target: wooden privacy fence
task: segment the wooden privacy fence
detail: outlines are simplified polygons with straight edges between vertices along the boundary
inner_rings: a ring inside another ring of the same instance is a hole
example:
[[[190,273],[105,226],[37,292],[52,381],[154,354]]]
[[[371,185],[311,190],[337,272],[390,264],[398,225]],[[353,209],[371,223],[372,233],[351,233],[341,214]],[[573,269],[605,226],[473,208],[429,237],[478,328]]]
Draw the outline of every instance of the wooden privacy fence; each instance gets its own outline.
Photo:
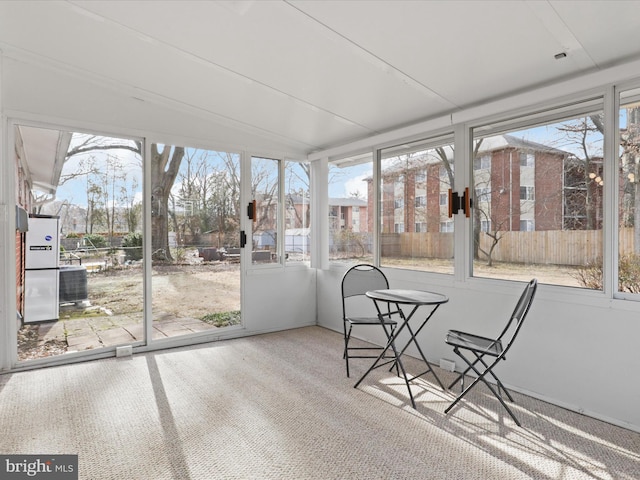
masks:
[[[453,233],[426,232],[428,233],[390,233],[381,235],[381,251],[383,256],[393,257],[436,258],[449,259],[453,257]]]
[[[552,231],[542,231],[524,232],[518,231],[500,232],[501,237],[493,251],[492,260],[500,262],[564,265],[583,265],[601,258],[603,249],[603,236],[601,230],[584,230],[564,231],[554,230]],[[381,234],[382,255],[392,257],[416,257],[449,259],[453,257],[453,233],[426,232],[426,233]],[[621,254],[633,252],[633,228],[624,228],[619,230],[619,246]],[[480,237],[480,246],[485,252],[489,252],[493,239],[482,231]],[[479,253],[481,259],[487,257]]]
[[[492,260],[500,262],[514,262],[532,264],[572,265],[582,265],[596,260],[602,257],[602,230],[569,231],[553,230],[554,231],[512,232],[504,232],[494,250],[492,256]],[[488,253],[493,239],[483,232],[480,236],[480,247]],[[481,252],[479,258],[484,258]]]

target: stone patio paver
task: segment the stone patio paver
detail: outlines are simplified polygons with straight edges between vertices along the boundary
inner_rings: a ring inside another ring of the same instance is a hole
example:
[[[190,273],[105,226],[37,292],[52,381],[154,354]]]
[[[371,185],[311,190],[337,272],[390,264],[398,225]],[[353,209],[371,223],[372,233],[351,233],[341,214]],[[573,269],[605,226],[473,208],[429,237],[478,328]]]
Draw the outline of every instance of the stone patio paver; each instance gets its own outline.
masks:
[[[56,322],[50,322],[39,324],[39,345],[51,340],[66,341],[69,353],[111,346],[131,344],[144,338],[144,328],[138,314],[105,317],[63,318]],[[159,339],[195,333],[218,328],[196,318],[188,317],[179,318],[172,314],[161,312],[155,316],[152,325],[152,339]]]

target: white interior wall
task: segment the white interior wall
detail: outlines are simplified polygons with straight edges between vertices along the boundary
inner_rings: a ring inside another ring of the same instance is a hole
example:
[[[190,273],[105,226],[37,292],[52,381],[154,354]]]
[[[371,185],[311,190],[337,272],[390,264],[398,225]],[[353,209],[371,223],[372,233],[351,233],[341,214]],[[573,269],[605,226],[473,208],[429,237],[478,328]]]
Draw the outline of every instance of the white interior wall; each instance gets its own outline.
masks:
[[[272,268],[249,271],[245,278],[244,292],[246,296],[243,309],[244,323],[246,330],[252,333],[260,333],[312,325],[316,325],[316,285],[315,270],[302,266],[295,266],[286,268]]]

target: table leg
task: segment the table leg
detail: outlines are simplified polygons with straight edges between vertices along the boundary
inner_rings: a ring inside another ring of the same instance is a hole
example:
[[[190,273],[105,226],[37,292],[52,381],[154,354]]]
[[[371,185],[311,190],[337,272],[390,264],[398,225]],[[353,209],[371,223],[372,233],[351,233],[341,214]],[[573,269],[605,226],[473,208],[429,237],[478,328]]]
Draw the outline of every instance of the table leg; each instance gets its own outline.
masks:
[[[409,380],[405,369],[395,345],[395,340],[403,329],[408,324],[404,321],[394,332],[394,333],[389,339],[385,347],[368,370],[365,373],[355,384],[353,388],[357,388],[362,381],[366,378],[371,371],[377,367],[379,362],[381,361],[388,350],[391,347],[394,353],[396,365],[399,365],[401,371],[409,392],[410,397],[413,408],[417,408],[415,402],[409,383]],[[377,302],[374,300],[375,304],[380,316],[380,311]],[[400,309],[397,310],[402,314]]]
[[[400,313],[410,333],[410,338],[406,345],[402,349],[399,354],[401,356],[412,342],[414,343],[427,367],[426,371],[411,378],[409,381],[412,381],[430,372],[431,372],[442,389],[445,390],[444,386],[435,372],[427,360],[416,338],[422,329],[433,315],[440,305],[435,305],[430,313],[419,327],[414,334],[409,323],[414,314],[418,308],[418,306],[414,307],[408,317],[405,320],[402,313]]]

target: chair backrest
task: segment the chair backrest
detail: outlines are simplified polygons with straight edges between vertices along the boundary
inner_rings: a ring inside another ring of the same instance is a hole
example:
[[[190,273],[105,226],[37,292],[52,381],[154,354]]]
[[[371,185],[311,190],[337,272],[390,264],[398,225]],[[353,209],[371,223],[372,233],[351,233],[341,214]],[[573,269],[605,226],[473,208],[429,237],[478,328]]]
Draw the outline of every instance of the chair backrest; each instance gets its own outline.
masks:
[[[342,304],[343,318],[347,318],[347,304],[346,299],[353,297],[364,296],[367,291],[385,289],[389,289],[389,284],[387,279],[383,272],[375,266],[367,264],[359,264],[350,268],[344,275],[342,279]],[[349,311],[353,311],[354,307],[358,312],[362,310],[355,305],[350,303]],[[368,301],[370,308],[373,304]]]
[[[352,266],[344,275],[342,281],[342,298],[346,298],[358,295],[363,295],[368,291],[372,290],[389,289],[389,284],[387,279],[382,271],[373,265],[363,264]]]
[[[388,281],[383,272],[373,265],[365,264],[359,264],[350,268],[344,275],[342,281],[342,307],[343,319],[357,311],[359,316],[366,315],[374,315],[373,303],[369,301],[364,305],[359,303],[358,297],[364,297],[366,292],[372,290],[387,289],[389,286]],[[353,298],[347,306],[347,298]]]
[[[537,289],[537,280],[535,278],[528,282],[517,303],[504,329],[498,338],[503,343],[503,350],[500,356],[503,357],[512,345],[519,332],[531,306]]]

